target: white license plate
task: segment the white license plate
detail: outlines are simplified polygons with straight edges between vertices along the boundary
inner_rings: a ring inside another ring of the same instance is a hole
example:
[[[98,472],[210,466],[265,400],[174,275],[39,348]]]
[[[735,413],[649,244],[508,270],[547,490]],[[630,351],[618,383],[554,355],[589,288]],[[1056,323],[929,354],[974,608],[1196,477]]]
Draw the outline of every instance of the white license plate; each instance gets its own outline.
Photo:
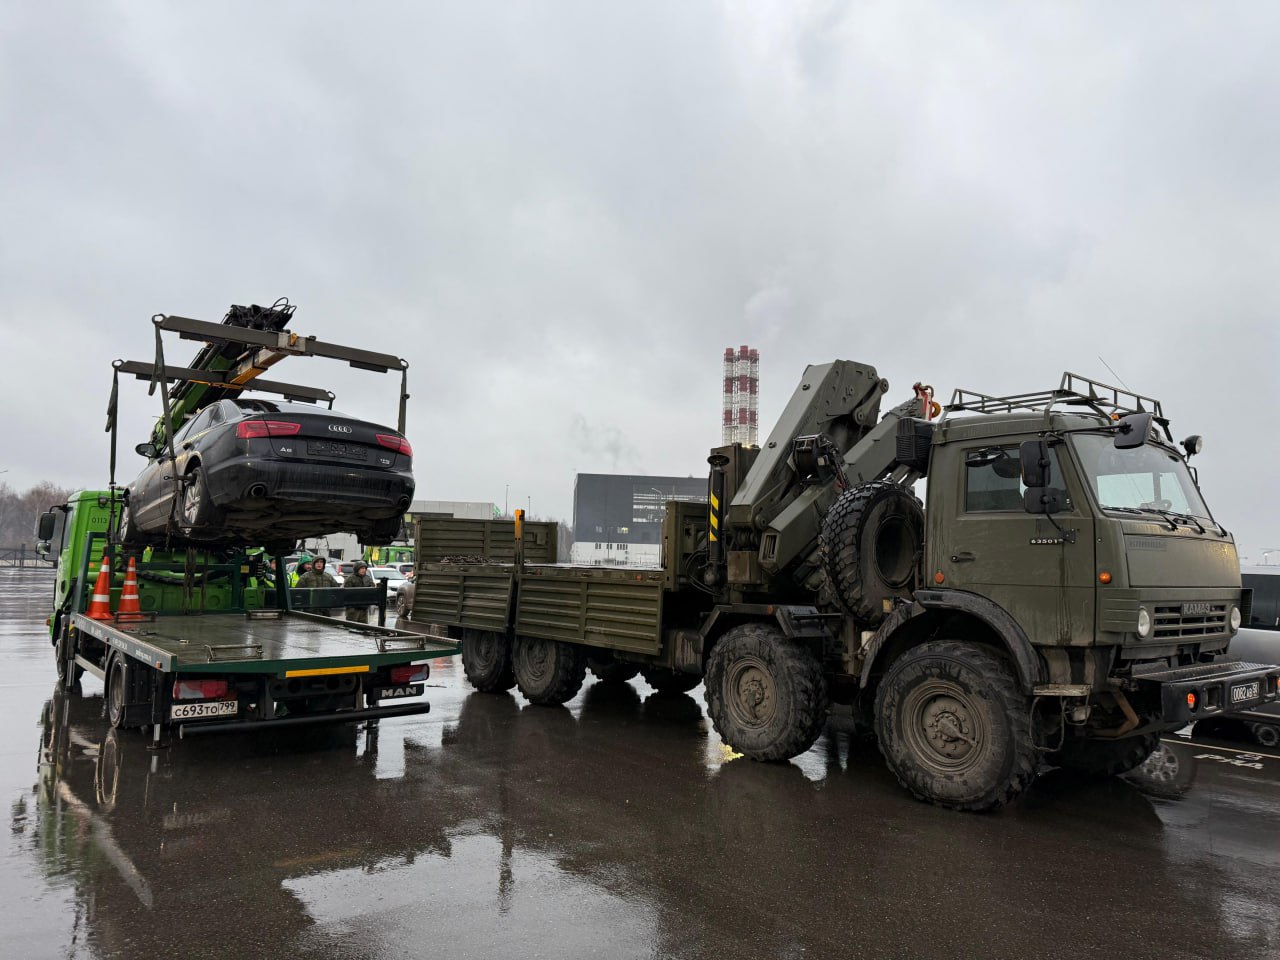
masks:
[[[1236,704],[1241,702],[1258,698],[1260,695],[1260,681],[1254,681],[1254,682],[1242,684],[1231,687],[1230,694],[1231,703]]]
[[[185,719],[195,719],[233,716],[237,715],[239,703],[236,699],[174,704],[171,706],[170,719],[174,720]]]

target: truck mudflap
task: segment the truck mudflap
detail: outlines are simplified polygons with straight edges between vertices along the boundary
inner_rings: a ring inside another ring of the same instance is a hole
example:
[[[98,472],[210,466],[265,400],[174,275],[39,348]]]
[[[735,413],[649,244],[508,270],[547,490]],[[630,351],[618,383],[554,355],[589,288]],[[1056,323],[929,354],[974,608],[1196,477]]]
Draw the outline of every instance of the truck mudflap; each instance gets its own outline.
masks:
[[[276,729],[325,723],[355,723],[386,718],[409,716],[427,713],[430,709],[430,703],[417,703],[365,708],[357,710],[348,710],[312,715],[283,717],[270,719],[223,721],[204,721],[177,725],[179,739],[204,734],[238,732],[262,729]]]
[[[1252,709],[1277,699],[1277,687],[1280,682],[1280,666],[1234,661],[1161,670],[1136,676],[1132,678],[1141,685],[1156,685],[1159,689],[1162,721],[1169,723],[1189,723],[1199,719]]]

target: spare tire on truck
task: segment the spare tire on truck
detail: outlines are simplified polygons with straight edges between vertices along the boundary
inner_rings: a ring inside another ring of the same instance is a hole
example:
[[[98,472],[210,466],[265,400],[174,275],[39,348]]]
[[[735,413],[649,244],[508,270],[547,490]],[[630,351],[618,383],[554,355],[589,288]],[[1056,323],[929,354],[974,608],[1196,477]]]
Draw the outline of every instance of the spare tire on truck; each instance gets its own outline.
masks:
[[[905,487],[888,481],[878,481],[858,486],[843,493],[826,515],[820,536],[820,556],[833,598],[840,607],[863,623],[873,625],[884,621],[886,601],[909,598],[914,587],[924,543],[924,514],[920,501]]]

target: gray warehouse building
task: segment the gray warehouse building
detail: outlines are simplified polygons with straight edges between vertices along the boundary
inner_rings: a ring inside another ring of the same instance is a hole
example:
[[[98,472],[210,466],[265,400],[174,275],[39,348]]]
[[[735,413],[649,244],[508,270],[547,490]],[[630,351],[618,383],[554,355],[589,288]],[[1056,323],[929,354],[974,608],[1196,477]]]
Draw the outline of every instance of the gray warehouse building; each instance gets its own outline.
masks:
[[[684,477],[606,474],[577,474],[575,481],[573,525],[574,541],[571,558],[575,564],[653,566],[660,564],[663,517],[666,501],[706,502],[707,496],[707,481],[705,477]]]

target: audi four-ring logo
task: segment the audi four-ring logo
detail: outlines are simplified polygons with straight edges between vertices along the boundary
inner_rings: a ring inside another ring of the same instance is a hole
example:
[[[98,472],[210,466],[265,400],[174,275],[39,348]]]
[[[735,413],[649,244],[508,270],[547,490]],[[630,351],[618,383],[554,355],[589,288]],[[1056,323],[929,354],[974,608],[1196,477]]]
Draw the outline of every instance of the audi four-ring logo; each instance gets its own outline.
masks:
[[[329,431],[344,433],[353,433],[352,428],[348,426],[336,424],[331,424],[327,426]]]

